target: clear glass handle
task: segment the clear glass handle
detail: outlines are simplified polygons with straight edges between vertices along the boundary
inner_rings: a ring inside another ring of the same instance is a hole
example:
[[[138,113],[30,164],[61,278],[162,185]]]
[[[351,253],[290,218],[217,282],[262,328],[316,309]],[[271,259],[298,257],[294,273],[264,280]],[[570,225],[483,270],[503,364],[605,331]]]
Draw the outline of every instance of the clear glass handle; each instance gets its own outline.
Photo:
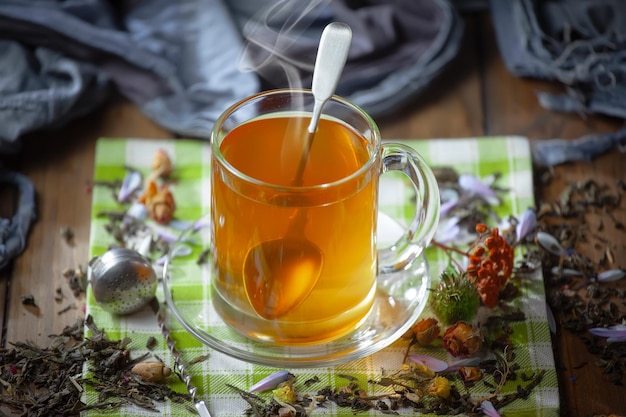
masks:
[[[422,157],[417,151],[405,145],[397,143],[384,143],[382,147],[382,158],[381,175],[390,171],[399,171],[404,173],[411,181],[415,189],[416,196],[415,207],[415,213],[407,229],[397,242],[390,247],[378,250],[378,274],[387,274],[404,269],[419,256],[431,241],[438,227],[440,203],[439,190],[435,176]]]

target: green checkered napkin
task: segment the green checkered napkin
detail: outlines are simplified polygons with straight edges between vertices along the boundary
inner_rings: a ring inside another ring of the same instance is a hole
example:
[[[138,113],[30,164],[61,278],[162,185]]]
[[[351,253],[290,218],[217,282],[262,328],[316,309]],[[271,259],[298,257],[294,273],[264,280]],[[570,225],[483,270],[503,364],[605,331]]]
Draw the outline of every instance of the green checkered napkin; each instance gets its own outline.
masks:
[[[125,164],[148,174],[154,152],[161,147],[169,154],[174,166],[174,183],[171,187],[177,205],[176,214],[177,219],[195,220],[209,211],[209,145],[204,142],[181,140],[114,139],[102,138],[97,143],[94,180],[118,180],[125,176]],[[482,177],[498,172],[502,174],[498,184],[509,190],[502,204],[495,209],[500,215],[519,214],[529,207],[534,206],[530,152],[528,141],[520,137],[485,137],[465,139],[439,139],[402,142],[416,148],[432,166],[452,166],[460,173],[467,173]],[[513,324],[516,361],[521,367],[518,373],[530,374],[544,370],[546,374],[539,386],[534,389],[528,399],[515,401],[503,409],[503,414],[519,416],[557,416],[559,407],[557,380],[545,307],[545,296],[541,276],[534,276],[522,282],[522,295],[517,302],[526,315],[526,322]],[[226,383],[245,389],[276,370],[230,358],[205,346],[185,331],[173,318],[169,327],[185,362],[206,354],[208,359],[187,367],[201,399],[205,400],[213,417],[241,417],[248,405]],[[127,317],[113,316],[99,308],[88,290],[87,313],[92,315],[96,324],[106,332],[111,339],[131,338],[133,355],[150,353],[173,365],[173,361],[160,334],[154,314],[149,308]],[[407,341],[398,341],[382,351],[361,359],[341,365],[309,369],[290,369],[301,382],[315,376],[320,378],[320,383],[308,389],[312,392],[328,385],[338,387],[347,384],[341,373],[357,377],[360,386],[379,393],[381,389],[368,385],[367,380],[380,378],[382,369],[393,371],[400,366]],[[104,228],[106,220],[96,215],[103,210],[120,210],[110,191],[103,187],[96,187],[93,191],[90,256],[102,255],[113,241]],[[380,209],[395,218],[408,221],[412,214],[402,187],[397,187],[397,178],[384,176],[381,180]],[[88,412],[85,416],[192,416],[186,405],[167,402],[159,405],[160,411],[155,413],[132,407],[109,412]],[[440,250],[428,249],[427,256],[434,280],[447,264],[447,257]],[[328,404],[326,408],[315,409],[313,415],[347,417],[355,415],[350,409]],[[442,348],[427,348],[419,353],[446,359]],[[149,336],[155,336],[161,343],[149,352],[145,347]],[[94,402],[98,394],[88,386],[84,399],[88,404]],[[168,381],[178,391],[185,392],[185,387],[175,376]],[[477,398],[489,394],[481,383],[472,392]],[[504,393],[514,391],[519,381],[506,383]],[[412,410],[401,410],[400,414],[415,415]],[[160,288],[156,294],[162,302],[164,293]]]

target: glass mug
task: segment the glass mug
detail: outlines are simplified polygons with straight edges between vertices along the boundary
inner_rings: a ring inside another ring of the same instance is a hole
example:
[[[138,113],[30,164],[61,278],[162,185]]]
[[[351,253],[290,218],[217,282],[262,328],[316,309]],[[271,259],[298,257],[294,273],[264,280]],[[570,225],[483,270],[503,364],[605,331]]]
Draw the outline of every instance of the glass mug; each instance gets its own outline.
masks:
[[[211,230],[213,267],[211,295],[214,308],[227,324],[252,339],[279,345],[302,345],[323,343],[346,335],[358,328],[372,310],[378,277],[407,268],[422,252],[434,235],[439,217],[439,194],[435,177],[420,155],[412,149],[400,144],[382,143],[377,125],[361,108],[335,95],[326,104],[316,132],[307,145],[307,132],[314,101],[309,89],[282,89],[260,93],[234,104],[217,119],[211,135]],[[377,220],[379,176],[391,170],[405,172],[416,190],[415,214],[406,231],[396,244],[386,249],[377,249]]]

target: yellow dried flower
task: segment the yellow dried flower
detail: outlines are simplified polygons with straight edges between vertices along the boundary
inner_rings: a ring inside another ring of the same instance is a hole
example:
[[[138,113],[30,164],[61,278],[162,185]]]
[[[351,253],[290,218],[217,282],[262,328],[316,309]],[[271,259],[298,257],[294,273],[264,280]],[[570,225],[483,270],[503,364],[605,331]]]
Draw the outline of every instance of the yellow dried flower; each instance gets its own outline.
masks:
[[[428,389],[429,394],[440,397],[445,399],[449,398],[450,394],[451,388],[449,381],[446,377],[438,376],[432,379],[432,381]]]
[[[416,373],[424,375],[428,377],[432,377],[436,374],[429,367],[424,364],[418,363],[412,363],[411,366],[411,370]]]
[[[296,400],[296,394],[293,388],[292,384],[285,384],[277,388],[272,391],[273,396],[279,401],[293,404]]]

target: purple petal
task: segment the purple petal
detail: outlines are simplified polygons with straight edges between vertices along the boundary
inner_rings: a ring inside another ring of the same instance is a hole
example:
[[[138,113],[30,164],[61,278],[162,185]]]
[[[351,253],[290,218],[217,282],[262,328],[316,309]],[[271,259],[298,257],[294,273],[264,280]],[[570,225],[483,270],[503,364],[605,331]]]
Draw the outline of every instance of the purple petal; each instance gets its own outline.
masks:
[[[420,355],[409,355],[409,359],[416,363],[421,364],[427,367],[434,372],[441,372],[445,371],[448,367],[447,363],[438,359],[432,357]]]
[[[486,400],[488,401],[483,401],[481,404],[481,408],[485,415],[489,416],[490,417],[501,417],[501,416],[490,401]]]
[[[263,391],[275,388],[279,384],[287,380],[290,375],[289,371],[283,370],[282,371],[278,371],[266,377],[259,381],[251,387],[250,386],[249,392]]]
[[[626,325],[615,325],[610,327],[604,328],[595,328],[589,329],[590,333],[596,336],[603,337],[608,337],[607,342],[610,343],[626,341]]]
[[[538,244],[543,248],[554,255],[559,256],[564,256],[566,253],[565,249],[563,248],[556,238],[549,234],[544,232],[539,231],[536,236]]]
[[[460,186],[465,190],[472,193],[483,197],[487,199],[490,204],[495,200],[497,204],[498,198],[495,192],[489,187],[476,177],[472,175],[468,174],[464,174],[460,176],[458,181]]]
[[[178,240],[178,236],[166,230],[160,229],[161,230],[157,230],[157,236],[162,240],[166,242],[171,243],[175,242]]]
[[[520,241],[535,229],[536,225],[536,215],[534,210],[529,208],[524,212],[520,218],[519,222],[516,227],[516,233],[517,241]]]
[[[128,170],[124,178],[120,189],[118,193],[118,202],[122,203],[126,201],[141,185],[143,180],[140,172],[133,170]]]
[[[176,230],[180,231],[184,231],[188,229],[192,226],[192,222],[180,220],[181,219],[173,219],[169,222],[168,226]]]
[[[470,357],[472,358],[467,358],[456,361],[452,363],[448,366],[447,371],[456,371],[460,369],[461,367],[470,366],[476,366],[480,363],[480,359],[477,357]]]
[[[578,277],[583,276],[582,272],[573,269],[565,268],[561,268],[557,266],[556,266],[551,269],[551,271],[552,275],[566,277]]]
[[[549,305],[546,302],[546,310],[547,320],[549,327],[551,333],[556,334],[557,330],[556,321],[552,311]]]
[[[626,276],[626,272],[624,270],[620,269],[614,269],[612,270],[603,271],[597,275],[597,280],[600,282],[610,282],[619,280],[623,278]]]
[[[445,244],[454,241],[460,234],[461,230],[457,223],[461,220],[457,217],[451,217],[451,218],[441,221],[435,235],[435,239],[437,242]]]
[[[148,217],[148,211],[145,205],[141,203],[135,202],[130,206],[126,212],[126,215],[134,218],[140,220],[146,220]]]
[[[453,209],[458,205],[458,200],[450,200],[445,202],[440,205],[440,217],[442,217],[446,215]]]
[[[622,335],[624,336],[619,336],[607,338],[607,343],[611,343],[626,342],[626,335]]]
[[[211,224],[210,217],[206,216],[194,222],[193,229],[195,231],[197,231],[203,228],[209,227]]]

